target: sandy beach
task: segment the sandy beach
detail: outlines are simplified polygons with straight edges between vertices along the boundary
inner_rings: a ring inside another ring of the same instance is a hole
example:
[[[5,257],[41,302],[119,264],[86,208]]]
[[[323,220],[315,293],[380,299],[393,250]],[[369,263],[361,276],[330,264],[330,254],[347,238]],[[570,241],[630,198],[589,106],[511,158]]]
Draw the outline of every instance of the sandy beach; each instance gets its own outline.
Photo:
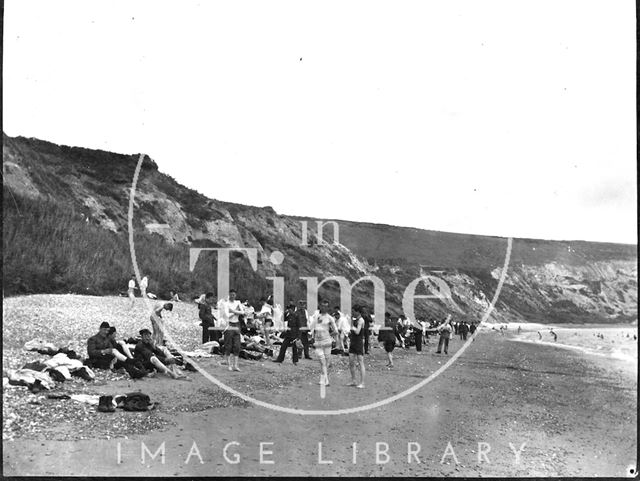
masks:
[[[623,366],[624,361],[595,356],[543,344],[511,341],[512,336],[483,329],[454,365],[417,392],[379,408],[353,414],[330,416],[304,416],[278,412],[238,400],[221,402],[220,390],[199,374],[190,374],[190,382],[161,378],[132,381],[122,377],[92,388],[97,393],[112,394],[140,390],[161,403],[158,410],[147,413],[97,413],[90,407],[76,423],[51,423],[44,431],[3,441],[3,475],[214,476],[626,476],[636,467],[637,435],[637,376]],[[199,364],[222,382],[258,399],[286,407],[327,410],[354,407],[381,400],[416,384],[441,366],[463,343],[453,338],[448,356],[435,354],[434,338],[423,354],[396,349],[396,367],[386,370],[384,351],[376,347],[367,359],[368,377],[364,391],[345,386],[349,380],[346,358],[332,356],[331,383],[322,399],[318,384],[318,361],[301,361],[299,365],[243,361],[241,373],[231,373],[217,363],[219,358],[204,359]],[[142,416],[158,421],[158,427],[141,433],[109,432],[108,426],[125,424]],[[24,397],[44,404],[52,401],[25,392]]]

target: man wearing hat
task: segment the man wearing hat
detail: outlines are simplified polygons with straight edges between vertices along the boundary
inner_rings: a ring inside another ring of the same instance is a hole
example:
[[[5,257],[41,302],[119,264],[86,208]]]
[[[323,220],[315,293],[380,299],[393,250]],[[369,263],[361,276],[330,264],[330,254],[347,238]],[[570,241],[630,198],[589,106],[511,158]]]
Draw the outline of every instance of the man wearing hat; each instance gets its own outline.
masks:
[[[117,360],[124,362],[128,358],[114,348],[109,336],[110,326],[108,322],[102,322],[98,333],[88,339],[87,348],[89,359],[88,363],[90,367],[101,369],[111,369]]]
[[[295,314],[295,304],[290,302],[284,314],[284,321],[286,325],[283,344],[281,345],[278,357],[272,362],[282,363],[284,360],[287,348],[292,345],[292,360],[294,365],[297,365],[298,361],[298,350],[296,346],[296,341],[300,335],[299,322],[298,318]]]

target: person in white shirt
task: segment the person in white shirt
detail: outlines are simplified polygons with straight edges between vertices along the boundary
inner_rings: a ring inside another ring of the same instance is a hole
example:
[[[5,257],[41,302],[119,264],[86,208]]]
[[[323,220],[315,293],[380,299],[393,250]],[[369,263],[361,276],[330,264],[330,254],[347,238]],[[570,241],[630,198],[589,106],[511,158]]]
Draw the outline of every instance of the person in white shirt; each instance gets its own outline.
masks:
[[[221,311],[227,322],[227,327],[224,332],[224,343],[225,361],[230,371],[240,371],[238,364],[239,362],[239,355],[241,347],[240,326],[239,316],[244,313],[241,302],[236,299],[236,290],[230,290],[228,300],[222,302]],[[229,358],[233,353],[233,361]]]
[[[323,300],[320,304],[320,310],[315,312],[310,318],[309,329],[313,336],[315,351],[320,361],[322,373],[319,384],[329,386],[328,371],[328,364],[330,361],[331,351],[333,340],[332,335],[337,332],[337,328],[334,318],[329,311],[329,301]]]
[[[334,316],[336,319],[336,323],[338,331],[337,338],[337,349],[343,352],[341,353],[346,353],[348,348],[348,336],[350,332],[350,321],[348,317],[343,313],[339,310],[339,306],[334,307]]]
[[[141,292],[142,297],[145,298],[147,297],[148,277],[146,276],[144,276],[140,282],[140,285],[139,285]]]
[[[134,305],[135,301],[135,288],[136,286],[135,275],[132,275],[130,281],[129,279],[128,288],[128,296],[130,300],[130,309],[132,309]]]
[[[262,327],[262,332],[265,339],[266,344],[269,349],[273,349],[272,344],[270,339],[270,335],[273,329],[273,309],[268,300],[263,298],[259,301],[261,302],[261,306],[260,310],[257,315],[258,319],[260,319]]]

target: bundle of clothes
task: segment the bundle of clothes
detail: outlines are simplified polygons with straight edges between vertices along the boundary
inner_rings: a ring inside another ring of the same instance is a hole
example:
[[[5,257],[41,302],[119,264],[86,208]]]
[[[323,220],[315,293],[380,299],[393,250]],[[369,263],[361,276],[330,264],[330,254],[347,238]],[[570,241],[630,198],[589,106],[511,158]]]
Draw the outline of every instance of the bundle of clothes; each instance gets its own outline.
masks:
[[[35,351],[41,354],[52,356],[49,360],[38,360],[27,363],[19,369],[9,369],[4,372],[10,385],[26,386],[32,392],[37,392],[54,388],[56,382],[63,382],[69,380],[74,376],[90,381],[95,380],[95,374],[91,368],[83,363],[75,351],[68,346],[60,347],[42,340],[35,339],[26,343],[24,349],[31,351]]]
[[[155,409],[159,403],[157,402],[152,402],[148,395],[141,392],[132,392],[127,394],[117,395],[96,395],[82,394],[48,393],[47,399],[65,400],[69,399],[79,402],[97,406],[98,412],[115,412],[116,408],[120,408],[126,411],[147,411]]]

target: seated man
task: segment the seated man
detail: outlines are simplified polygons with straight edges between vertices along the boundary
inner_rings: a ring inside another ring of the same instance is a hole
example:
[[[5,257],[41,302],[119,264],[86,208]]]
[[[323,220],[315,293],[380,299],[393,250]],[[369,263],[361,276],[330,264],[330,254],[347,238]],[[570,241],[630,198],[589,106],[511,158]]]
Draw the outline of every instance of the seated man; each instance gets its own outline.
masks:
[[[89,338],[87,344],[87,351],[89,359],[87,363],[90,367],[101,369],[112,369],[117,360],[123,362],[128,358],[116,349],[115,349],[109,336],[110,325],[106,322],[101,322],[99,333]]]
[[[127,359],[133,359],[134,357],[127,343],[123,340],[117,340],[116,328],[112,325],[109,329],[109,334],[108,336],[114,349],[115,349],[121,354],[125,355]],[[117,362],[114,368],[122,367]]]
[[[165,356],[165,352],[159,348],[153,343],[151,330],[143,329],[140,331],[141,340],[136,346],[134,352],[134,358],[142,363],[145,369],[156,369],[160,372],[169,376],[174,379],[185,378],[186,376],[178,372],[176,367],[174,358]]]

